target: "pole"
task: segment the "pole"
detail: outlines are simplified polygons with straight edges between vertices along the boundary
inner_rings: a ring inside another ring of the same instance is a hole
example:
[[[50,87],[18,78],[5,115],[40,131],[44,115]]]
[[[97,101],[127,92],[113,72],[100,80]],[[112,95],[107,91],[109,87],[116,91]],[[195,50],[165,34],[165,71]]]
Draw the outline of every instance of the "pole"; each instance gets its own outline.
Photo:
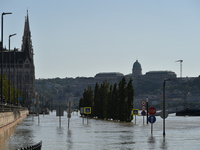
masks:
[[[18,71],[19,65],[17,60],[17,77],[16,75],[17,79],[17,86],[16,84],[17,92],[17,106],[19,106],[19,96],[18,92],[19,94],[18,87]]]
[[[165,81],[167,80],[164,80],[163,85],[163,136],[165,136]]]
[[[61,115],[59,115],[59,127],[61,127]]]
[[[70,118],[68,116],[68,130],[69,128]]]
[[[136,123],[136,114],[135,116],[135,125]]]
[[[11,76],[10,72],[11,62],[10,47],[10,40],[11,34],[9,37],[9,98],[10,110],[11,112],[11,88],[10,90],[11,84]]]
[[[153,133],[153,117],[151,117],[151,136]]]
[[[147,125],[148,123],[148,97],[146,97],[146,102],[147,108],[146,106],[147,114]]]
[[[39,114],[40,114],[39,109],[39,107],[37,107],[38,119],[38,125],[40,123]]]
[[[144,124],[144,114],[143,116],[143,126]]]
[[[15,34],[11,34],[13,35],[9,35],[9,97],[10,109],[11,112],[11,69],[10,71],[11,67],[11,58],[10,45],[10,39],[11,37],[17,35]]]
[[[2,13],[2,19],[1,24],[2,22],[1,27],[1,102],[3,102],[3,17],[4,13]],[[3,105],[3,103],[2,106],[2,111],[4,111],[3,108],[4,110]]]
[[[14,106],[15,104],[15,53],[16,49],[14,49],[14,63],[13,76],[13,80],[14,94]]]
[[[4,13],[3,11],[2,15],[1,20],[2,18],[1,23],[2,23],[1,26],[1,47],[0,45],[1,49],[1,100],[3,103],[3,16],[9,14],[13,14],[11,13]],[[4,108],[2,104],[2,111],[4,111]]]

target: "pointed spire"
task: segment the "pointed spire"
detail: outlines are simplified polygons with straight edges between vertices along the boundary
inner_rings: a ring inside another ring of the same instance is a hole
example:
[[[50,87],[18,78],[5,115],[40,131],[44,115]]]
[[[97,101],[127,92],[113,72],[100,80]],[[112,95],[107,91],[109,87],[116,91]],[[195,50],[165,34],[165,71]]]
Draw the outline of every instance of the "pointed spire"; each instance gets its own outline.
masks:
[[[29,23],[28,10],[27,8],[27,16],[25,18],[24,33],[24,36],[30,36],[30,32]]]
[[[32,43],[31,38],[31,34],[29,24],[28,9],[27,10],[27,16],[25,18],[24,32],[22,40],[22,51],[26,53],[25,54],[28,58],[32,58],[33,56]]]

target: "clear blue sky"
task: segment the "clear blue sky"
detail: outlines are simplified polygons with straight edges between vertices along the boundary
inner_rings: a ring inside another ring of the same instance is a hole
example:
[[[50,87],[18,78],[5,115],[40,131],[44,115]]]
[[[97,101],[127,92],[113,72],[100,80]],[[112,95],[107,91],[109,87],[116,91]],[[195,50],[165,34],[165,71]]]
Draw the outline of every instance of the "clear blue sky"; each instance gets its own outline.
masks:
[[[11,12],[14,14],[4,16],[4,46],[8,47],[8,37],[10,34],[17,33],[17,36],[11,38],[11,48],[17,47],[21,49],[25,18],[28,9],[30,26],[34,51],[34,57],[36,78],[53,78],[58,77],[62,78],[69,77],[91,77],[100,72],[120,72],[124,74],[129,74],[132,70],[133,63],[138,59],[142,66],[142,73],[144,74],[149,71],[169,70],[173,71],[180,77],[180,64],[176,60],[183,59],[183,77],[196,77],[200,75],[200,71],[199,67],[200,63],[200,0],[0,0],[0,12]]]

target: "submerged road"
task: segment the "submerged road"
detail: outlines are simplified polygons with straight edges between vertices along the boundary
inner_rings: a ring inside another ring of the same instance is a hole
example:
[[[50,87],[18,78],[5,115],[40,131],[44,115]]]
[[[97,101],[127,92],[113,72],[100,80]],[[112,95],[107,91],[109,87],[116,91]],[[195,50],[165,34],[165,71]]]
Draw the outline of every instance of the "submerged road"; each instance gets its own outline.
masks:
[[[15,131],[6,141],[3,148],[6,150],[14,150],[17,148],[25,147],[37,143],[42,140],[43,141],[42,150],[95,150],[111,150],[136,149],[143,150],[150,149],[154,150],[158,149],[171,150],[175,150],[179,149],[184,150],[196,150],[200,148],[200,117],[178,117],[174,114],[170,114],[166,121],[166,134],[165,138],[163,137],[162,122],[162,118],[156,115],[156,122],[153,126],[153,135],[151,135],[151,124],[143,125],[143,116],[137,116],[136,125],[134,120],[130,123],[124,123],[92,119],[88,119],[88,125],[86,118],[83,125],[83,119],[75,113],[70,120],[70,125],[68,130],[68,121],[66,113],[62,118],[61,123],[61,127],[59,127],[59,119],[54,112],[49,115],[40,115],[40,123],[38,123],[38,117],[36,116],[32,117],[32,116],[27,117],[16,129]]]

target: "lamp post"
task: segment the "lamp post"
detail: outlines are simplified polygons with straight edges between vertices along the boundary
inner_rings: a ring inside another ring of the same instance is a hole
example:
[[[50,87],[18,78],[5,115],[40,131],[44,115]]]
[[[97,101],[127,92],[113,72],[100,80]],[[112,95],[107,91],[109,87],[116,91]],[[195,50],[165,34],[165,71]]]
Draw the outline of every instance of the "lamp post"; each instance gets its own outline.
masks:
[[[1,20],[2,18],[1,24],[2,22],[1,27],[1,101],[3,101],[3,16],[9,14],[13,14],[9,12],[8,13],[4,13],[3,11],[2,16]],[[2,111],[4,111],[3,108],[3,104],[2,107]]]
[[[163,136],[167,135],[165,133],[165,120],[166,110],[165,106],[166,108],[165,103],[165,85],[166,81],[170,81],[172,79],[164,79],[163,86]]]
[[[9,35],[9,97],[10,109],[11,112],[11,88],[10,90],[11,84],[11,75],[10,71],[11,65],[11,60],[10,47],[10,39],[11,37],[16,35],[17,34],[13,34]]]

